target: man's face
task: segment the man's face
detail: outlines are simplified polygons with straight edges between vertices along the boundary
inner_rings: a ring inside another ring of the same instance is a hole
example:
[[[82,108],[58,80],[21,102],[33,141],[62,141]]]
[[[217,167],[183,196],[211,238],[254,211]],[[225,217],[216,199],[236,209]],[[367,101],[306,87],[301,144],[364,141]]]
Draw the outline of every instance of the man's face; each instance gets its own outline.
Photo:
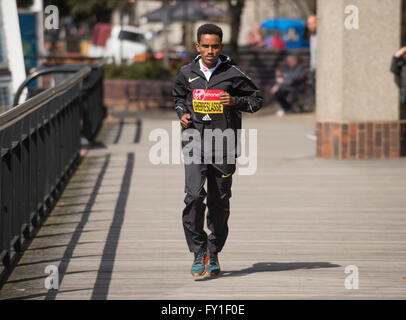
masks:
[[[196,44],[196,49],[200,54],[202,59],[202,63],[208,68],[213,68],[217,64],[218,58],[223,48],[223,44],[222,44],[218,35],[212,34],[203,34],[200,38],[200,42]]]
[[[289,57],[291,56],[287,57],[286,61],[288,66],[292,68],[296,66],[298,64],[298,60],[294,57]]]
[[[310,16],[307,20],[307,26],[311,33],[316,33],[317,25],[317,20],[316,16],[312,15],[314,16]]]

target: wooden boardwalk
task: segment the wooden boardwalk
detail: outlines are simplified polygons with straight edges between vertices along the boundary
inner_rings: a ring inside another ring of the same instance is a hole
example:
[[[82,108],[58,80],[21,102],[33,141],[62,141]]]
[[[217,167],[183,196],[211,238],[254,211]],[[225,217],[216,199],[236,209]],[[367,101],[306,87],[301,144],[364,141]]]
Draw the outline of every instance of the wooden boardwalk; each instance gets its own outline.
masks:
[[[0,291],[0,299],[299,299],[406,299],[406,160],[337,161],[315,158],[315,142],[307,139],[306,134],[314,131],[315,115],[294,115],[282,118],[273,117],[264,110],[258,114],[244,116],[244,128],[258,128],[258,168],[255,175],[248,176],[236,175],[233,181],[229,237],[220,259],[223,271],[223,277],[195,281],[189,275],[192,257],[187,248],[181,223],[184,193],[184,173],[182,164],[152,165],[149,159],[150,148],[157,142],[149,141],[149,133],[156,128],[170,129],[174,114],[144,115],[138,118],[127,118],[124,123],[109,121],[105,123],[94,146],[89,150],[54,209]],[[45,267],[54,264],[59,270],[59,290],[48,290],[44,288]],[[345,268],[350,265],[358,267],[359,289],[345,289]]]

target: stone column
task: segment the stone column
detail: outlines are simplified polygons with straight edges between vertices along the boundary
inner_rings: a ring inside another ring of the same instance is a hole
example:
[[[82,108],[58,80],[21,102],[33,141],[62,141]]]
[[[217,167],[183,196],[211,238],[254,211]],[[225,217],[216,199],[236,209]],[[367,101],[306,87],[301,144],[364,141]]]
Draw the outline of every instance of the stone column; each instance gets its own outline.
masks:
[[[316,113],[317,119],[317,157],[346,159],[379,158],[396,158],[400,156],[402,122],[399,118],[399,90],[390,71],[391,59],[400,46],[401,28],[401,0],[338,0],[332,1],[318,0],[318,44]],[[348,29],[345,23],[346,19],[352,27],[357,25],[351,17],[355,17],[358,10],[359,29]]]

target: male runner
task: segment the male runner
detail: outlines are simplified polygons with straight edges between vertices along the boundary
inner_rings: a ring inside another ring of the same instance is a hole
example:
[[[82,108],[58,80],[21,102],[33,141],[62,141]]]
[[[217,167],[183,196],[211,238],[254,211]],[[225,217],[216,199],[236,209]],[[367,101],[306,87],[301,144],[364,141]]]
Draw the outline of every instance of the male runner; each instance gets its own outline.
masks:
[[[191,270],[193,277],[199,277],[204,275],[213,276],[220,274],[218,254],[223,248],[228,234],[229,202],[231,195],[232,175],[235,171],[235,160],[239,155],[238,145],[239,135],[236,130],[241,129],[241,111],[254,113],[261,108],[263,99],[259,91],[248,76],[226,56],[221,54],[223,48],[222,39],[223,34],[221,28],[212,24],[205,24],[198,28],[196,49],[199,54],[191,63],[182,67],[177,77],[172,93],[175,103],[175,108],[182,127],[182,144],[184,156],[190,156],[190,151],[186,149],[190,141],[184,138],[193,136],[197,132],[202,143],[198,142],[201,149],[196,161],[189,163],[185,162],[185,188],[186,196],[184,200],[186,206],[183,211],[182,220],[187,243],[190,251],[194,253],[194,259]],[[216,130],[226,135],[221,140],[225,147],[221,149],[222,154],[218,155],[218,148],[207,147],[206,142],[212,143],[212,138],[204,140],[205,130]],[[203,201],[207,197],[208,212],[207,217],[207,226],[211,233],[208,237],[203,228],[206,205]],[[207,193],[203,187],[207,178]]]

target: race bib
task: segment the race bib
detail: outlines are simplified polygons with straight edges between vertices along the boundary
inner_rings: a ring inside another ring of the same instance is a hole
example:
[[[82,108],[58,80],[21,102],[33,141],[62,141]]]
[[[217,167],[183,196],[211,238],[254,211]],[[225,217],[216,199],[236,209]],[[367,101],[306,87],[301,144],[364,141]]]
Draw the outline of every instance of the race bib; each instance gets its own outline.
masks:
[[[216,120],[221,120],[223,116],[223,106],[220,102],[220,93],[223,91],[221,90],[192,89],[193,101],[193,109],[198,119],[205,121]]]

